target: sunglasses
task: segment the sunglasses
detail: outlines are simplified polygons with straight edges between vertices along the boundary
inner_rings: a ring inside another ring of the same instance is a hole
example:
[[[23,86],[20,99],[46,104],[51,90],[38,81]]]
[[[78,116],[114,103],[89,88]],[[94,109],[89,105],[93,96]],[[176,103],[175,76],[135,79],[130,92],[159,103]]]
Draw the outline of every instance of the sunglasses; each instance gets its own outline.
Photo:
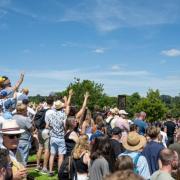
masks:
[[[16,138],[20,138],[21,135],[19,134],[13,134],[11,135],[7,135],[9,139],[14,139],[16,136]]]

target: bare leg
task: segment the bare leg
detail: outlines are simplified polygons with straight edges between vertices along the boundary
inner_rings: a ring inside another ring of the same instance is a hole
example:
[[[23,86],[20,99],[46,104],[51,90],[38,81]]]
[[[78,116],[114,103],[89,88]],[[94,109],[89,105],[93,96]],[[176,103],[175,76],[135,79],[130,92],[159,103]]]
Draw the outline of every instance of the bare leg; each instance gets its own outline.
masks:
[[[50,155],[49,166],[49,171],[52,172],[53,171],[54,159],[55,155],[50,154],[52,155]]]
[[[37,166],[41,165],[40,164],[41,157],[43,149],[43,147],[39,147],[38,151],[36,155],[37,161]]]
[[[58,172],[60,168],[63,161],[64,155],[60,154],[59,153],[58,162]]]
[[[48,169],[47,168],[49,157],[49,149],[45,149],[44,156],[43,168],[44,168]]]

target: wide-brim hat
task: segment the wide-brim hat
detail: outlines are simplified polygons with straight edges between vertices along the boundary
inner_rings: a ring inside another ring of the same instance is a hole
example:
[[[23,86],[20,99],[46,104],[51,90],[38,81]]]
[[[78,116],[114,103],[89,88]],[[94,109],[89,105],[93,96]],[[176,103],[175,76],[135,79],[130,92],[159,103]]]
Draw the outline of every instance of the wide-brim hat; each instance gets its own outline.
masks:
[[[25,130],[24,129],[20,129],[19,125],[17,124],[16,120],[5,120],[2,125],[2,128],[0,130],[0,134],[21,134],[25,132]]]
[[[64,107],[64,103],[59,100],[58,100],[54,102],[55,109],[60,109]]]
[[[132,151],[136,151],[142,149],[146,144],[146,138],[144,136],[137,134],[139,133],[133,132],[129,132],[128,136],[124,138],[122,143],[124,148],[127,150]]]

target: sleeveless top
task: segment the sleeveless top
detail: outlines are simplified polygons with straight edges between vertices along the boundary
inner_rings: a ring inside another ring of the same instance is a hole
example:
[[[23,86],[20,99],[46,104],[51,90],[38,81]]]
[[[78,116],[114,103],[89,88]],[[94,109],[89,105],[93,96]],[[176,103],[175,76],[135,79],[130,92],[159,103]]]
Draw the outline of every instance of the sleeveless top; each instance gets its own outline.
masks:
[[[67,149],[65,157],[66,156],[70,156],[73,149],[74,149],[76,142],[74,140],[70,139],[69,138],[70,135],[72,131],[69,131],[69,132],[65,134],[64,138],[65,138],[66,149]]]
[[[74,159],[76,166],[77,172],[80,173],[88,173],[88,165],[83,162],[83,160],[84,154],[78,159]]]

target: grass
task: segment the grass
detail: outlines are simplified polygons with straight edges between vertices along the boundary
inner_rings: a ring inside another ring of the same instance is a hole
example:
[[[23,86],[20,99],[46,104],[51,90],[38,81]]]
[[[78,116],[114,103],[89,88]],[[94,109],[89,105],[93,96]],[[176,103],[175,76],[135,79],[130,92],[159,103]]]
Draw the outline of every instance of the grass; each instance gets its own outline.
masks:
[[[42,173],[40,172],[35,171],[35,167],[31,168],[28,169],[28,174],[33,177],[34,177],[35,180],[57,180],[58,179],[58,175],[57,168],[55,168],[55,176],[51,177],[48,177],[48,173],[47,175],[40,174]],[[36,155],[30,155],[28,159],[28,162],[36,162]]]
[[[35,180],[57,180],[58,179],[57,170],[55,172],[55,176],[51,177],[48,177],[48,175],[42,175],[40,172],[36,172],[34,169],[36,168],[30,168],[28,172],[29,175],[35,178]]]

